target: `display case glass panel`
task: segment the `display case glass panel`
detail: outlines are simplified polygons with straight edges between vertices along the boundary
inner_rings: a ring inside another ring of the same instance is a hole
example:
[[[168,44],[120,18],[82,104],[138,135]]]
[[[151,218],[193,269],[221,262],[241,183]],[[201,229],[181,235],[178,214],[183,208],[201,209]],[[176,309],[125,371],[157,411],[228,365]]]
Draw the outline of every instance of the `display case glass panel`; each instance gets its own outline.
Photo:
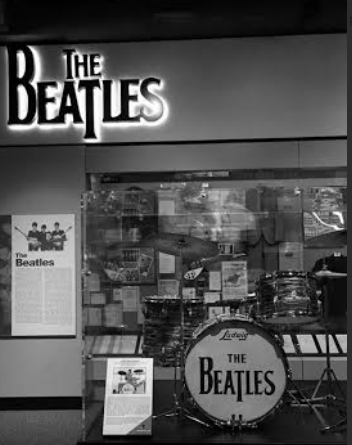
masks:
[[[101,440],[105,385],[106,361],[109,357],[142,356],[153,358],[157,379],[158,369],[172,369],[180,365],[179,344],[183,340],[186,349],[197,330],[207,320],[223,315],[239,315],[258,321],[268,329],[275,329],[279,334],[301,336],[303,348],[317,347],[311,336],[305,341],[306,327],[319,324],[324,312],[324,306],[315,272],[332,267],[336,273],[344,273],[347,262],[347,190],[344,178],[292,180],[226,180],[203,172],[179,181],[174,180],[141,182],[115,181],[108,175],[91,177],[94,187],[82,196],[83,268],[83,439],[87,442]],[[335,296],[329,305],[330,314],[336,323],[338,335],[344,334],[347,305],[347,282],[341,280],[332,291]]]

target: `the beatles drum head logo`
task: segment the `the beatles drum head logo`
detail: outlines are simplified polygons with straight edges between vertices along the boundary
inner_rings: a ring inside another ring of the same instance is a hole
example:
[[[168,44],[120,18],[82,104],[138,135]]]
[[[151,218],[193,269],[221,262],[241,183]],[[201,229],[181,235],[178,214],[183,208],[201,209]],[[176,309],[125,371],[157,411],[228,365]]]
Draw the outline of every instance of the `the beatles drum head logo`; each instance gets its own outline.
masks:
[[[273,339],[260,327],[249,322],[235,320],[215,321],[213,325],[207,326],[204,331],[199,333],[187,354],[185,368],[186,384],[195,402],[203,413],[222,422],[227,422],[234,416],[244,422],[250,423],[267,415],[278,405],[285,391],[288,372],[283,352]]]

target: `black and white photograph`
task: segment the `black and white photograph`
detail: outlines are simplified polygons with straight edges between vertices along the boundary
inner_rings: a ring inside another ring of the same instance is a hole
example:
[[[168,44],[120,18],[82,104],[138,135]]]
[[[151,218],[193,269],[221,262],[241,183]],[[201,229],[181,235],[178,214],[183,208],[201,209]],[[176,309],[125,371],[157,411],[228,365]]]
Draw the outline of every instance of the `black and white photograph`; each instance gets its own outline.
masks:
[[[15,225],[15,230],[22,234],[28,242],[28,251],[64,251],[65,242],[68,241],[66,234],[68,231],[72,230],[72,226],[70,226],[65,230],[60,229],[60,222],[55,221],[52,227],[48,227],[46,223],[41,223],[39,228],[38,224],[35,220],[31,225],[31,227],[28,231],[27,234],[22,230]]]
[[[113,394],[146,394],[146,368],[139,369],[117,368],[114,369],[113,386]]]
[[[103,445],[123,442],[170,443],[347,444],[348,294],[348,187],[347,172],[348,34],[352,26],[352,8],[345,0],[129,0],[0,0],[0,445]]]

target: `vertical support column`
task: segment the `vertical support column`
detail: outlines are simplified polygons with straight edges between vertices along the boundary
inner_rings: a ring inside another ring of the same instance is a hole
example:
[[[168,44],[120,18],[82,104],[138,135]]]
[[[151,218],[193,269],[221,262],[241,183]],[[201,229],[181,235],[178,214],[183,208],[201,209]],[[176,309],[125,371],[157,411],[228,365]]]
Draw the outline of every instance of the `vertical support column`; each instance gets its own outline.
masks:
[[[0,0],[0,34],[5,34],[9,29],[8,25],[6,21],[6,13],[5,15],[6,10],[6,6],[5,1],[7,0]]]

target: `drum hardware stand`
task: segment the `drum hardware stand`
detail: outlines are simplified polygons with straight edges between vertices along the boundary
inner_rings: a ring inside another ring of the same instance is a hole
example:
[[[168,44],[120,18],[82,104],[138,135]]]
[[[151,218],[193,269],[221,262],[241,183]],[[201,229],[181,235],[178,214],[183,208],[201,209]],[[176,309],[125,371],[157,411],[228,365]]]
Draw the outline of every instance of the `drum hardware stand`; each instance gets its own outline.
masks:
[[[245,425],[243,421],[242,420],[242,415],[239,416],[239,420],[237,422],[235,414],[231,416],[231,420],[229,422],[231,429],[231,433],[234,437],[235,436],[237,431],[240,435],[240,442],[242,442],[243,436],[243,428]]]
[[[290,406],[295,406],[299,407],[306,406],[315,414],[320,423],[324,426],[326,425],[323,417],[318,410],[316,406],[312,403],[310,399],[307,398],[303,392],[294,381],[292,378],[292,371],[293,370],[289,369],[288,380],[288,384],[294,389],[287,389],[286,392],[289,397],[291,401]],[[274,335],[277,341],[282,344],[282,335],[280,331],[279,333],[273,329],[272,335]]]
[[[316,416],[320,423],[324,426],[325,426],[325,421],[323,417],[318,410],[316,406],[305,396],[303,392],[294,381],[293,382],[291,375],[288,379],[289,384],[295,389],[291,390],[288,390],[287,393],[291,399],[292,400],[290,404],[290,406],[299,406],[297,407],[307,406]]]
[[[183,244],[181,239],[178,246],[179,252],[178,260],[179,266],[180,284],[179,286],[181,322],[180,327],[180,340],[177,349],[176,347],[175,362],[174,385],[174,392],[173,396],[174,400],[172,409],[153,417],[154,421],[164,417],[168,418],[177,417],[180,419],[186,418],[192,421],[208,428],[213,428],[212,426],[195,417],[184,405],[185,404],[184,397],[184,386],[185,364],[185,353],[184,330],[184,309],[183,286],[183,273],[182,269],[183,263],[183,258],[182,254]],[[177,352],[178,348],[180,352],[180,380],[182,387],[180,394],[177,394]]]
[[[309,400],[312,405],[317,404],[323,406],[339,408],[343,408],[347,407],[347,402],[346,397],[334,370],[331,365],[331,360],[330,337],[328,327],[328,295],[326,283],[323,285],[324,291],[324,325],[326,348],[326,367],[323,372],[316,387],[310,400]],[[324,420],[322,433],[333,432],[338,432],[334,430],[343,427],[347,428],[347,413],[341,420],[335,424],[328,426]],[[317,397],[324,382],[326,376],[328,387],[328,393],[324,396]],[[337,397],[334,392],[334,383],[341,397]]]
[[[236,429],[241,432],[245,428],[257,429],[257,425],[256,423],[252,423],[244,422],[243,420],[243,416],[241,415],[239,416],[239,420],[236,420],[236,415],[232,415],[230,420],[229,420],[227,424],[230,426],[232,431],[235,432]]]

